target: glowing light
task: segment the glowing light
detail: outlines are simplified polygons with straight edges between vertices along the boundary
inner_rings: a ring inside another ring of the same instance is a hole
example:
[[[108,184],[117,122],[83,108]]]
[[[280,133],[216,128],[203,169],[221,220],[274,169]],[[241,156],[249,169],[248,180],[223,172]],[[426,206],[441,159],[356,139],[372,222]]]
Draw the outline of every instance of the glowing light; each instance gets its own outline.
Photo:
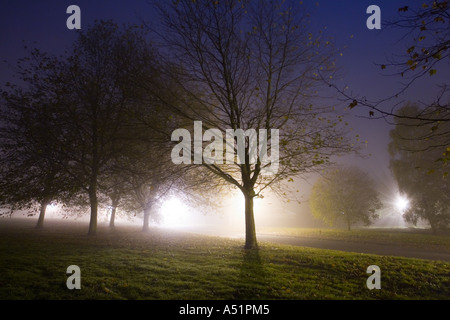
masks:
[[[188,209],[186,205],[176,197],[172,197],[164,202],[161,207],[162,220],[160,224],[165,227],[174,227],[183,225],[188,219]]]
[[[395,200],[395,205],[398,210],[402,212],[406,210],[408,208],[409,204],[409,200],[405,197],[401,195],[398,195],[396,201]]]
[[[54,213],[58,211],[60,209],[57,203],[53,202],[47,205],[46,211],[50,213]]]
[[[236,193],[235,193],[231,199],[236,211],[240,214],[244,212],[245,208],[245,199],[242,193],[238,192]],[[263,199],[256,197],[254,198],[253,199],[253,207],[255,212],[258,212],[261,208],[262,210],[261,200]]]

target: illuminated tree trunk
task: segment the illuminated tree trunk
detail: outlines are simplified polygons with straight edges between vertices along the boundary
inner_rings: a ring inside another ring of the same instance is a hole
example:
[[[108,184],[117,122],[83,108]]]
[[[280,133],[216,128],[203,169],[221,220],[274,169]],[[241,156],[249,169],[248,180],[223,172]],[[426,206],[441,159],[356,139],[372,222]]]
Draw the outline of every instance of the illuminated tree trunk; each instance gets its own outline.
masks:
[[[115,221],[116,209],[118,205],[119,200],[115,197],[112,197],[111,210],[111,214],[109,227],[112,228],[116,227],[115,226]]]
[[[146,207],[144,210],[143,230],[143,232],[147,232],[149,231],[149,227],[150,213],[151,209],[150,207]]]
[[[40,229],[43,228],[44,224],[44,220],[47,207],[51,200],[45,199],[41,202],[40,214],[39,215],[38,221],[36,227],[36,228]]]
[[[254,205],[253,207],[254,201],[254,197],[250,195],[245,195],[245,214],[246,234],[245,249],[252,249],[257,248],[256,232],[254,214]]]

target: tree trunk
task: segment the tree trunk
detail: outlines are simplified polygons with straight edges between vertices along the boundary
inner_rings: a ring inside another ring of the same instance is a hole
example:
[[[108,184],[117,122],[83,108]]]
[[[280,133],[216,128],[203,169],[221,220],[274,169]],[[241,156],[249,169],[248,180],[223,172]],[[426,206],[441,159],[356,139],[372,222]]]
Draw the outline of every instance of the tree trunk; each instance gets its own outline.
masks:
[[[438,233],[438,229],[434,220],[435,219],[428,219],[432,233],[433,235],[437,235]]]
[[[91,184],[91,186],[89,189],[89,195],[91,211],[89,230],[88,234],[91,235],[95,235],[97,230],[97,222],[98,206],[97,191],[96,184]]]
[[[114,228],[115,226],[115,221],[116,207],[114,206],[112,206],[111,213],[110,222],[109,226],[110,228]]]
[[[145,208],[144,211],[143,229],[143,232],[148,232],[149,230],[149,226],[150,212],[150,208]]]
[[[254,208],[253,204],[254,196],[244,195],[245,197],[245,216],[246,230],[246,234],[245,249],[253,249],[259,247],[257,246],[256,233],[254,215]]]
[[[40,213],[39,216],[37,224],[36,223],[36,228],[40,229],[43,228],[44,224],[44,219],[47,207],[50,202],[50,200],[44,199],[41,203]]]
[[[426,203],[426,219],[427,219],[431,229],[433,235],[435,235],[438,233],[438,229],[437,224],[435,218],[435,213],[432,208],[432,207],[428,205],[428,202],[424,202]]]
[[[110,228],[114,228],[115,226],[115,221],[116,209],[118,205],[118,202],[116,198],[113,198],[112,201],[111,208],[112,206],[111,213],[110,222],[109,226]]]

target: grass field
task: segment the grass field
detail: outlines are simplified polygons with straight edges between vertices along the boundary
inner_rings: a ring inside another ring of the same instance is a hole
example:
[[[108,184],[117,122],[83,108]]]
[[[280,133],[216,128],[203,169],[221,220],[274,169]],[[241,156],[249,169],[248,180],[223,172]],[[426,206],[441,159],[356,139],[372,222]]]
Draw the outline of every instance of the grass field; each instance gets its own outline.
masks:
[[[263,244],[259,250],[246,251],[242,249],[243,243],[238,240],[179,233],[169,233],[156,229],[144,235],[138,227],[120,227],[113,231],[101,228],[96,236],[86,236],[86,225],[76,226],[72,223],[47,224],[46,229],[38,231],[33,228],[33,223],[15,223],[0,219],[0,299],[195,299],[219,300],[226,299],[396,299],[450,299],[450,264],[445,262],[390,257],[270,244]],[[78,265],[81,270],[81,290],[68,290],[66,286],[67,277],[66,270],[69,265]],[[381,269],[381,290],[370,290],[366,288],[367,268],[371,265],[378,265]]]
[[[450,234],[441,234],[433,235],[430,230],[420,229],[400,229],[362,228],[349,231],[345,230],[331,229],[299,228],[266,228],[258,230],[262,233],[293,236],[333,240],[354,241],[371,243],[388,244],[392,244],[412,246],[422,248],[433,248],[446,250],[450,250]]]

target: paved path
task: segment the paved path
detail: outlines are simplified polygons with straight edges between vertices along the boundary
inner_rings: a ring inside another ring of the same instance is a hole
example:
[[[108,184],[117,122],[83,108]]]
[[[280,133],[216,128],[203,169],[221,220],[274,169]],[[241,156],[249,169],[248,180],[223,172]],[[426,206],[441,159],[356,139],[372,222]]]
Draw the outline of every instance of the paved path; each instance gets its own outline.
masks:
[[[450,250],[431,248],[422,248],[406,245],[395,245],[365,242],[338,240],[333,240],[305,237],[281,235],[258,233],[257,238],[258,242],[268,242],[323,249],[327,249],[350,252],[382,255],[387,256],[395,256],[424,259],[450,261]],[[244,239],[246,235],[242,232],[236,231],[231,232],[223,228],[213,227],[193,227],[180,229],[188,232],[207,235],[224,237],[236,239]]]
[[[450,251],[439,250],[437,249],[419,248],[411,246],[399,245],[392,245],[350,241],[317,239],[313,238],[288,236],[264,234],[258,234],[258,242],[269,242],[292,245],[316,248],[336,250],[360,253],[375,254],[379,255],[396,256],[415,258],[450,261]]]

